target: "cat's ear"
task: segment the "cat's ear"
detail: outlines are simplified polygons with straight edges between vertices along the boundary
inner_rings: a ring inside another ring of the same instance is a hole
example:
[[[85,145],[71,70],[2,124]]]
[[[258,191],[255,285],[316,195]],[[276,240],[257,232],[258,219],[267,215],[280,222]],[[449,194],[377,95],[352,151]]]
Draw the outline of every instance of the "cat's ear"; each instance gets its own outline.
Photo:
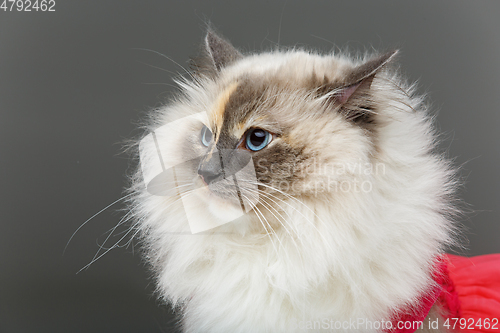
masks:
[[[371,106],[372,98],[371,86],[375,75],[394,59],[398,51],[395,50],[371,59],[351,69],[342,82],[333,84],[329,88],[327,83],[327,90],[330,89],[329,98],[329,102],[340,106],[340,110],[348,119],[356,121],[369,121],[370,117],[373,113]]]
[[[196,58],[192,59],[192,64],[196,73],[197,72],[212,77],[217,76],[221,69],[234,62],[244,57],[231,43],[224,38],[220,36],[210,27],[208,30],[201,49],[201,55]]]
[[[224,67],[231,63],[240,59],[243,57],[242,55],[230,42],[216,34],[212,29],[209,29],[205,38],[205,45],[206,51],[210,58],[216,70],[219,71]]]

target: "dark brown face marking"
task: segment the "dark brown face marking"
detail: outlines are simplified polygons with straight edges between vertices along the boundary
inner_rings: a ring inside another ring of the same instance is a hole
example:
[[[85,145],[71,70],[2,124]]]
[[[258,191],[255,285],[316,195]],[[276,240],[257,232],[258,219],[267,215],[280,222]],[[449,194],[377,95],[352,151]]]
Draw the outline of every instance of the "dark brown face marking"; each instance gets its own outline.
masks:
[[[225,89],[218,98],[211,114],[213,122],[217,124],[217,131],[215,144],[218,151],[223,151],[228,155],[232,149],[238,151],[242,149],[240,144],[249,128],[256,128],[251,124],[247,124],[249,117],[264,118],[272,115],[273,108],[280,97],[275,95],[276,89],[271,94],[268,89],[273,84],[273,88],[281,88],[286,91],[288,82],[263,82],[246,78],[242,78]],[[276,136],[271,145],[259,151],[253,152],[247,151],[252,160],[258,182],[262,184],[259,189],[268,192],[275,192],[270,187],[289,193],[288,187],[296,181],[298,176],[293,171],[305,158],[302,153],[304,147],[296,147],[279,136]],[[211,163],[207,160],[203,160],[201,167]],[[282,128],[283,134],[286,135],[287,129]],[[286,184],[285,189],[282,184]]]
[[[320,97],[331,93],[331,98],[327,101],[331,106],[325,105],[316,111],[311,109],[312,115],[320,120],[328,111],[341,113],[346,120],[370,133],[375,133],[376,123],[376,104],[371,86],[376,73],[391,60],[395,53],[390,53],[345,70],[345,74],[336,78],[334,75],[312,73],[309,80],[294,81],[286,76],[281,76],[279,72],[262,77],[243,76],[226,88],[218,98],[213,114],[217,128],[216,143],[217,150],[229,150],[238,148],[249,128],[259,128],[259,124],[252,123],[252,119],[274,118],[276,112],[291,112],[300,115],[300,105],[291,104],[294,100],[286,101],[287,98],[297,98],[302,93],[305,99],[311,98],[310,92]],[[301,141],[300,137],[288,137],[294,130],[295,124],[286,122],[294,117],[286,117],[279,122],[280,132],[270,145],[259,151],[250,152],[258,180],[262,185],[261,190],[268,190],[270,186],[292,195],[294,184],[304,181],[305,173],[295,172],[308,163],[309,157],[304,155],[307,143]],[[281,110],[282,105],[288,105],[289,110]],[[298,186],[294,194],[300,193]],[[331,118],[326,116],[325,121]]]
[[[218,137],[223,126],[224,119],[226,115],[225,111],[228,103],[231,97],[237,89],[239,84],[238,82],[233,82],[227,87],[225,89],[217,98],[213,106],[209,115],[210,119],[212,123],[215,136]]]
[[[293,191],[293,185],[296,181],[300,180],[302,176],[295,171],[299,169],[301,164],[307,157],[302,154],[303,148],[293,146],[281,140],[274,145],[254,154],[253,159],[257,178],[260,183],[264,184],[260,189],[267,192],[273,192],[272,187],[287,193]]]
[[[240,81],[241,82],[229,98],[225,106],[224,115],[224,122],[223,120],[222,130],[229,133],[233,131],[233,129],[241,127],[240,125],[246,121],[249,115],[257,111],[262,106],[265,96],[266,89],[264,85],[258,85],[247,78]]]

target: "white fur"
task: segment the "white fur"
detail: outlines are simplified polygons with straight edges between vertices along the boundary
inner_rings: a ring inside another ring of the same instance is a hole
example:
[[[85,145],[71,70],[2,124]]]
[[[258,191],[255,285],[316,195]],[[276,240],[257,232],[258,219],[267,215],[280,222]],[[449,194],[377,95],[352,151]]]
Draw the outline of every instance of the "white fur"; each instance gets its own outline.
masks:
[[[395,75],[382,70],[375,78],[371,87],[376,91],[380,122],[377,129],[376,142],[370,141],[362,131],[351,126],[338,117],[313,133],[297,124],[298,135],[315,135],[325,141],[316,143],[331,153],[323,155],[344,163],[367,163],[383,165],[383,172],[365,173],[358,169],[339,176],[352,184],[366,181],[373,185],[370,192],[359,189],[345,192],[337,190],[318,197],[307,195],[287,199],[287,204],[281,203],[281,215],[289,228],[277,228],[269,234],[255,232],[253,225],[261,226],[257,214],[249,214],[236,223],[229,223],[210,232],[191,235],[179,202],[172,203],[171,199],[147,194],[137,173],[133,211],[140,224],[145,241],[146,255],[156,271],[159,294],[180,311],[184,332],[311,332],[317,330],[303,328],[308,324],[355,320],[381,321],[389,319],[394,310],[418,302],[418,298],[432,283],[430,272],[432,264],[450,238],[451,225],[448,218],[452,211],[448,198],[453,191],[452,172],[445,160],[434,153],[435,136],[428,113],[420,97],[413,97],[413,88],[407,86]],[[309,74],[307,70],[314,67],[316,72],[342,76],[344,68],[354,63],[342,56],[323,56],[292,50],[250,56],[224,69],[218,81],[184,82],[182,88],[188,97],[155,112],[151,128],[164,124],[170,119],[209,109],[223,86],[243,73],[255,75],[278,75],[284,69],[296,80],[304,79]],[[277,219],[276,211],[262,212],[270,222]],[[294,101],[292,96],[288,103],[303,104],[303,96]],[[355,331],[377,331],[358,327]]]

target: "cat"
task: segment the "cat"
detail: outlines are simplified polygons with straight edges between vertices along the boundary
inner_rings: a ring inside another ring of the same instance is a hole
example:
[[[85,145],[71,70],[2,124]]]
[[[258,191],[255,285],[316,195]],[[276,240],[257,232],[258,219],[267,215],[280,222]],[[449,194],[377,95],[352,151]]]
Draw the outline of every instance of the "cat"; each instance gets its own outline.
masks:
[[[167,105],[151,112],[144,135],[137,145],[140,165],[132,178],[130,207],[143,241],[144,253],[156,276],[158,295],[178,312],[183,332],[302,332],[325,331],[380,332],[399,331],[397,318],[418,318],[421,312],[427,319],[418,330],[445,331],[426,323],[445,318],[445,310],[435,298],[427,302],[436,289],[439,262],[445,248],[454,243],[453,201],[456,184],[456,173],[450,162],[436,151],[437,134],[423,97],[416,95],[414,86],[402,80],[395,65],[398,51],[357,57],[341,54],[325,54],[294,48],[244,55],[222,36],[209,29],[201,49],[201,55],[193,60],[193,70],[189,77],[176,80],[182,91]]]

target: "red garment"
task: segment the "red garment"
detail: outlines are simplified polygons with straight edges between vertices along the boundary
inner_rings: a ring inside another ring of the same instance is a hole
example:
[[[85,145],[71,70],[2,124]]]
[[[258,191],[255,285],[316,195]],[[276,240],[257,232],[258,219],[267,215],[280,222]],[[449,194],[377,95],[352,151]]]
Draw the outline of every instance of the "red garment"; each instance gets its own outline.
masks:
[[[444,326],[456,332],[464,332],[468,331],[479,332],[500,332],[500,254],[493,254],[468,258],[454,255],[445,255],[437,261],[433,277],[438,286],[433,288],[421,298],[420,304],[416,307],[403,309],[394,314],[392,321],[392,329],[385,332],[398,333],[414,333],[417,328],[410,324],[417,322],[422,322],[428,314],[435,301],[446,311]]]
[[[492,254],[467,258],[454,255],[447,255],[449,260],[448,269],[450,278],[454,282],[460,303],[461,308],[462,322],[463,326],[458,323],[456,328],[461,332],[471,331],[476,332],[500,332],[500,254]],[[485,325],[485,318],[489,325]]]
[[[386,332],[395,333],[412,333],[416,331],[418,327],[418,323],[424,323],[425,326],[430,324],[424,321],[433,305],[437,302],[447,310],[449,319],[453,317],[460,318],[460,306],[457,293],[453,283],[448,274],[448,258],[445,256],[438,259],[434,268],[433,278],[437,285],[431,288],[426,294],[421,297],[420,302],[417,306],[404,308],[394,314],[392,320],[392,330],[386,330]]]

